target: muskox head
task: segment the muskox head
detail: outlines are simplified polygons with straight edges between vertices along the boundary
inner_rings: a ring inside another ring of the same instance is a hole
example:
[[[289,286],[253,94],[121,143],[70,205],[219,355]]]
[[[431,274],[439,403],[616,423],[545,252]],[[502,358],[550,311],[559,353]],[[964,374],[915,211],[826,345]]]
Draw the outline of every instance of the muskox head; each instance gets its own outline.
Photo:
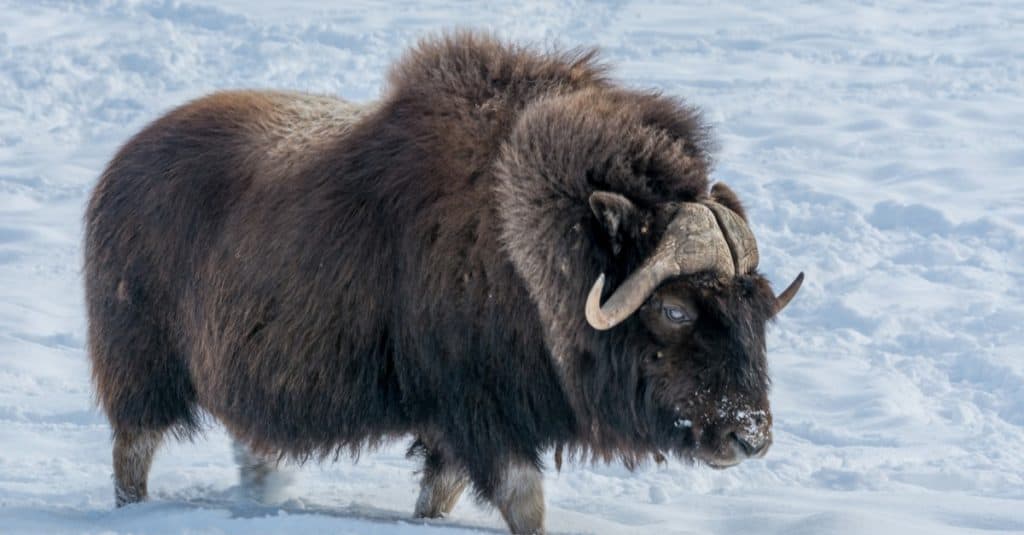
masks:
[[[756,270],[759,258],[757,244],[734,193],[722,184],[716,184],[709,199],[696,202],[669,202],[654,206],[647,216],[623,195],[598,191],[590,196],[590,206],[604,225],[611,243],[618,242],[624,221],[643,222],[638,234],[650,233],[650,226],[661,230],[655,248],[602,303],[606,276],[602,273],[590,289],[585,306],[586,321],[592,328],[606,332],[635,315],[643,330],[630,347],[640,363],[640,383],[654,442],[664,449],[694,456],[717,468],[730,467],[748,458],[763,456],[772,442],[765,341],[765,325],[793,299],[803,280],[802,273],[776,298],[768,283]]]
[[[768,399],[769,382],[765,343],[766,326],[798,292],[802,275],[777,297],[758,269],[759,250],[736,194],[720,183],[711,189],[708,131],[697,112],[677,100],[654,94],[603,87],[549,98],[523,111],[503,149],[497,169],[499,210],[504,244],[539,310],[546,337],[578,420],[580,448],[608,458],[632,460],[666,451],[722,468],[764,454],[771,442],[771,414]]]

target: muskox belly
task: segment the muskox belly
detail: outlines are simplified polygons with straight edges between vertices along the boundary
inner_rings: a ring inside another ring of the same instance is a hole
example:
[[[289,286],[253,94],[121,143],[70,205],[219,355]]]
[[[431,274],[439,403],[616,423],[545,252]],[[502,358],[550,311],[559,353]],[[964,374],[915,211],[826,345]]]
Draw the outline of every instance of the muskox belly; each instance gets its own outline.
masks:
[[[192,368],[200,405],[218,418],[234,436],[258,450],[285,453],[299,458],[330,453],[341,447],[357,447],[411,431],[401,411],[402,402],[388,355],[369,351],[344,355],[332,351],[320,352],[319,348],[297,349],[288,354],[279,353],[280,348],[247,346],[244,351],[229,349],[221,353],[211,353],[195,359]]]
[[[313,273],[289,274],[276,271],[248,270],[242,262],[223,266],[218,276],[210,278],[205,294],[195,296],[199,337],[194,341],[190,368],[201,405],[224,423],[233,434],[260,450],[279,451],[301,457],[311,454],[325,454],[340,446],[356,446],[408,431],[402,411],[402,401],[394,368],[394,357],[387,334],[378,321],[358,313],[363,308],[359,293],[324,290]]]

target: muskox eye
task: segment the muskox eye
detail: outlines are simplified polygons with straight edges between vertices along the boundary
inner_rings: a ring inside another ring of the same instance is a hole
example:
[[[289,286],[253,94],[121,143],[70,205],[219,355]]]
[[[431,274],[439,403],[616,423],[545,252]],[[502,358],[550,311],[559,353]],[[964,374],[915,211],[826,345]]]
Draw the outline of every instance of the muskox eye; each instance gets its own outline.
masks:
[[[690,317],[684,309],[674,306],[664,306],[663,309],[665,315],[668,320],[674,323],[684,323],[692,321]]]

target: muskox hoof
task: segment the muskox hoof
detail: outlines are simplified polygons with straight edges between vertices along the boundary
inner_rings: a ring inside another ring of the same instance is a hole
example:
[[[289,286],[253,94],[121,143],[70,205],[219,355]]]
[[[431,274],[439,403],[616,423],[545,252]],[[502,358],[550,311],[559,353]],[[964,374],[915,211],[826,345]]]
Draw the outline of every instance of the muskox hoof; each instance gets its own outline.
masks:
[[[136,503],[146,501],[147,497],[147,492],[144,484],[141,489],[126,489],[119,487],[115,487],[115,504],[116,508],[119,508]]]

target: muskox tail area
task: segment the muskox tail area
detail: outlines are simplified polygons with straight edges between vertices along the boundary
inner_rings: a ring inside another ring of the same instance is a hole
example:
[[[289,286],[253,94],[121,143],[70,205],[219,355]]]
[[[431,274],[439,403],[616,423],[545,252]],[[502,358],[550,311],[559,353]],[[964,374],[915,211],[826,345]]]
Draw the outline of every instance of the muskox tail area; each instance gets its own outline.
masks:
[[[124,300],[120,299],[115,285],[112,297],[98,297],[94,291],[89,291],[89,354],[92,365],[92,375],[98,401],[108,418],[115,434],[121,431],[170,431],[179,437],[188,437],[198,429],[198,418],[195,407],[196,395],[184,359],[173,350],[173,343],[153,320]]]

